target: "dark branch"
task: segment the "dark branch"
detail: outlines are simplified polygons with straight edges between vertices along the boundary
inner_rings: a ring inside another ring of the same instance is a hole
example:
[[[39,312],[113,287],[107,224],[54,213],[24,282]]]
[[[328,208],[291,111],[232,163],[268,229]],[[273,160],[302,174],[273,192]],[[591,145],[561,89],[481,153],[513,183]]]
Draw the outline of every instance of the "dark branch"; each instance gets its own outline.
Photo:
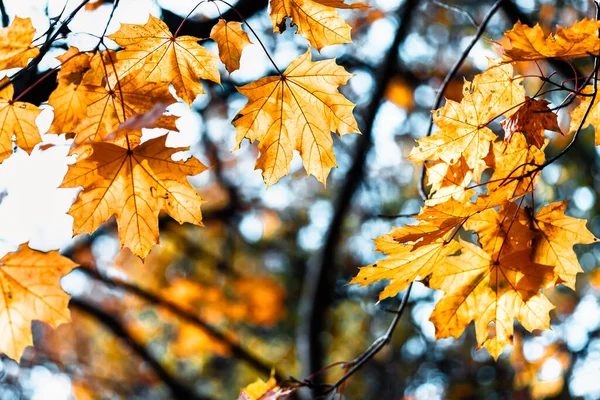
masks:
[[[267,0],[241,0],[235,5],[235,9],[230,9],[222,14],[223,19],[227,21],[241,21],[240,14],[246,19],[267,8]],[[218,22],[218,18],[216,19],[196,21],[192,19],[187,19],[179,31],[178,35],[189,35],[201,38],[209,38],[212,27]],[[162,20],[168,25],[172,32],[175,32],[184,20],[184,18],[166,9],[162,9]]]
[[[80,266],[79,270],[109,286],[121,288],[129,293],[141,298],[151,304],[165,308],[183,320],[200,328],[215,340],[228,346],[234,357],[247,363],[258,371],[269,376],[272,368],[269,364],[259,359],[231,340],[227,336],[211,325],[196,315],[181,308],[176,304],[166,299],[149,292],[133,284],[107,278],[88,268]],[[276,378],[279,380],[283,379],[283,375],[276,371]]]
[[[76,298],[72,298],[70,302],[70,308],[79,310],[93,317],[112,332],[116,336],[122,339],[130,348],[135,353],[148,365],[170,390],[175,399],[188,399],[194,400],[210,399],[205,397],[200,396],[177,380],[167,371],[163,367],[148,351],[143,344],[139,343],[129,334],[121,321],[117,318],[105,312],[96,306]]]
[[[353,197],[363,179],[367,154],[372,147],[373,137],[373,123],[386,89],[397,67],[400,45],[408,34],[408,27],[419,1],[413,0],[408,0],[400,10],[400,24],[395,36],[394,40],[378,74],[378,79],[371,102],[365,113],[363,132],[362,136],[357,140],[354,160],[335,204],[335,212],[328,229],[324,246],[318,262],[309,265],[299,311],[301,322],[297,340],[299,358],[301,362],[304,376],[322,369],[325,351],[323,343],[320,338],[325,326],[325,316],[333,299],[336,274],[335,263],[337,250],[346,216],[350,208]]]

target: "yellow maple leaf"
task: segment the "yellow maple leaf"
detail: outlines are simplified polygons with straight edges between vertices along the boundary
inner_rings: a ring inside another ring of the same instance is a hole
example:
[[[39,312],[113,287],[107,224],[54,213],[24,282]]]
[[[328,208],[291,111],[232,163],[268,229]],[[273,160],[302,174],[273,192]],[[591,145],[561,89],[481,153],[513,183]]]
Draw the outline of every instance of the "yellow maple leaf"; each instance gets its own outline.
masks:
[[[584,18],[568,28],[558,27],[556,33],[546,37],[539,23],[533,27],[517,22],[511,30],[505,32],[505,36],[509,39],[511,47],[507,48],[496,42],[492,42],[497,45],[498,52],[502,55],[505,62],[539,60],[549,58],[557,58],[570,59],[600,54],[600,39],[598,35],[600,27],[600,21]]]
[[[197,95],[204,93],[199,79],[206,79],[220,84],[220,76],[218,70],[218,57],[198,44],[199,38],[188,36],[175,37],[171,34],[167,25],[159,19],[151,15],[145,25],[122,24],[119,30],[108,37],[125,48],[117,53],[118,62],[116,67],[120,76],[124,73],[131,73],[143,68],[144,72],[144,79],[157,83],[172,83],[179,97],[189,105],[193,102]]]
[[[593,92],[593,86],[586,86],[581,91],[582,96],[577,96],[580,101],[578,106],[570,111],[571,120],[569,129],[571,133],[575,132],[578,129],[585,114],[589,107],[590,110],[582,127],[584,129],[591,125],[595,131],[595,145],[600,147],[600,96],[596,96],[594,103],[590,107],[591,99],[591,95]]]
[[[394,296],[399,292],[403,290],[414,280],[422,280],[428,277],[438,268],[444,268],[446,256],[454,253],[460,249],[460,245],[455,240],[447,243],[440,239],[417,248],[412,244],[403,245],[394,239],[395,230],[388,234],[384,235],[375,240],[377,251],[385,253],[389,257],[368,266],[361,268],[357,276],[352,279],[348,284],[359,284],[363,286],[383,280],[391,280],[379,296],[380,300]]]
[[[418,147],[413,148],[409,156],[410,160],[416,163],[421,163],[440,159],[452,166],[463,156],[467,164],[474,172],[474,179],[478,180],[481,173],[486,167],[484,159],[488,154],[491,143],[497,136],[486,126],[494,119],[502,115],[509,116],[516,111],[514,107],[524,102],[524,89],[520,84],[523,78],[513,77],[513,69],[511,65],[507,64],[498,66],[492,65],[481,74],[475,76],[472,82],[465,81],[463,88],[463,98],[460,103],[447,99],[445,105],[440,109],[433,111],[433,121],[441,129],[432,135],[418,140]]]
[[[26,347],[33,344],[31,329],[31,322],[37,319],[53,326],[71,320],[68,308],[69,297],[60,287],[59,280],[76,266],[72,261],[62,256],[56,250],[46,253],[30,249],[26,243],[20,247],[16,252],[7,254],[0,261],[0,283],[3,296],[0,300],[0,324],[2,328],[0,332],[0,351],[17,361]]]
[[[476,335],[479,346],[485,346],[496,360],[507,344],[512,344],[515,317],[528,330],[550,328],[549,312],[554,306],[539,290],[552,282],[553,274],[552,267],[535,263],[529,259],[529,249],[512,253],[501,253],[500,257],[493,257],[478,246],[461,240],[462,252],[459,256],[446,257],[443,268],[436,269],[430,281],[430,287],[444,291],[444,296],[437,304],[430,318],[436,329],[436,338],[454,337],[458,338],[471,321],[475,322]]]
[[[562,201],[549,204],[541,208],[533,219],[534,226],[539,230],[539,234],[532,246],[532,254],[534,262],[555,266],[555,273],[558,283],[562,283],[575,290],[576,275],[582,271],[572,245],[579,244],[591,244],[599,241],[586,227],[586,220],[571,217],[564,214],[567,206],[567,201]]]
[[[286,16],[290,18],[293,24],[298,26],[297,33],[303,35],[319,52],[324,46],[351,42],[351,28],[341,17],[337,12],[335,8],[349,8],[344,2],[340,0],[270,0],[270,4],[271,10],[270,14],[273,24],[274,32],[282,33],[286,27],[285,23]]]
[[[464,224],[465,229],[472,230],[478,234],[479,242],[484,250],[492,256],[496,256],[500,251],[510,253],[529,249],[532,241],[536,233],[527,226],[528,220],[524,210],[515,203],[507,201],[501,205],[499,212],[492,208],[487,209],[471,216]]]
[[[175,103],[176,99],[170,94],[168,83],[156,83],[145,80],[142,73],[124,75],[118,79],[118,83],[109,81],[99,86],[84,83],[79,89],[83,95],[87,110],[86,115],[74,129],[76,133],[75,144],[104,140],[123,123],[135,115],[149,112],[158,103],[168,105]],[[162,116],[156,120],[155,126],[161,128],[172,130],[176,130],[175,120],[178,118],[174,116]],[[95,70],[90,70],[89,74],[94,74]]]
[[[219,50],[219,56],[221,60],[225,65],[228,72],[231,73],[240,68],[240,61],[243,49],[252,43],[249,39],[247,33],[243,31],[241,22],[227,22],[223,19],[220,19],[216,25],[212,28],[210,37],[217,42]]]
[[[5,78],[0,82],[0,86],[7,84],[4,88],[0,92],[0,163],[13,153],[12,142],[13,135],[16,139],[16,145],[30,154],[35,145],[41,142],[40,134],[37,126],[35,122],[37,117],[42,112],[39,108],[29,103],[13,101],[14,90],[12,84],[8,84],[8,78]]]
[[[495,192],[500,189],[504,189],[509,197],[519,196],[533,190],[535,181],[539,176],[525,176],[530,172],[534,170],[544,163],[545,159],[545,155],[543,149],[528,145],[526,138],[523,134],[516,132],[508,142],[504,141],[500,141],[493,143],[492,150],[493,159],[492,164],[494,171],[487,184],[488,192]]]
[[[200,205],[203,201],[186,179],[187,175],[196,175],[206,169],[197,159],[191,159],[186,162],[177,162],[170,159],[173,154],[186,148],[166,148],[166,135],[148,141],[140,145],[130,144],[126,141],[116,143],[97,142],[91,144],[92,155],[83,154],[75,164],[70,165],[61,187],[84,187],[68,213],[74,217],[74,234],[91,233],[112,216],[116,215],[121,246],[130,248],[134,254],[144,258],[158,241],[158,213],[163,210],[180,223],[187,222],[202,226]]]
[[[430,163],[425,164],[427,173],[427,185],[431,185],[430,193],[428,198],[425,202],[426,205],[431,206],[447,201],[451,198],[460,202],[465,202],[473,195],[473,191],[467,187],[472,181],[474,177],[473,171],[467,165],[465,159],[461,156],[456,164],[450,165],[440,160]]]
[[[236,89],[248,98],[248,103],[240,112],[233,123],[236,128],[238,146],[244,138],[260,142],[259,149],[261,153],[256,163],[256,169],[262,169],[265,183],[269,186],[288,173],[294,149],[299,151],[307,173],[313,175],[324,184],[332,167],[336,166],[335,156],[332,149],[333,142],[330,132],[335,132],[341,135],[359,131],[356,121],[352,113],[354,105],[338,91],[338,87],[346,83],[352,75],[332,60],[312,62],[310,49],[305,54],[295,59],[281,76],[269,76]]]
[[[34,37],[35,31],[29,18],[22,19],[17,16],[13,21],[10,26],[4,28],[0,28],[0,70],[19,67],[25,67],[28,63],[29,59],[37,56],[40,53],[37,47],[32,46],[32,41]]]
[[[86,117],[87,112],[86,91],[80,86],[85,72],[89,70],[90,66],[90,58],[88,54],[80,52],[78,48],[74,47],[70,47],[67,52],[57,58],[61,61],[61,68],[57,75],[58,87],[49,95],[48,104],[54,108],[54,118],[48,133],[58,134],[68,132],[73,132],[75,127]]]

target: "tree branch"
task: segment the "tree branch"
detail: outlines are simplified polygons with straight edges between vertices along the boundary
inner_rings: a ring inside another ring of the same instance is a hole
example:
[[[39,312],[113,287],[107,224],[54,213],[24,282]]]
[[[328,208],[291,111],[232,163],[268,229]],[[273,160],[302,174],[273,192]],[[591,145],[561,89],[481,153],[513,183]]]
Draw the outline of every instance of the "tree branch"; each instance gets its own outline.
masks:
[[[235,9],[229,9],[221,15],[227,21],[241,21],[238,11],[246,20],[262,10],[266,9],[268,1],[264,0],[241,0],[234,5]],[[179,35],[189,35],[201,38],[206,38],[210,36],[211,30],[221,17],[215,19],[196,21],[192,19],[187,19],[179,31]],[[162,10],[162,20],[168,25],[172,32],[175,32],[182,23],[184,18],[164,8]]]
[[[297,340],[297,352],[302,365],[303,376],[307,376],[313,371],[322,370],[325,351],[323,341],[319,338],[325,327],[325,316],[333,300],[336,273],[335,264],[336,254],[346,216],[350,208],[353,197],[363,179],[367,154],[372,147],[373,137],[373,123],[386,89],[394,74],[399,54],[399,47],[408,34],[408,27],[419,1],[415,0],[407,0],[404,5],[399,11],[400,17],[400,23],[393,42],[378,74],[378,79],[371,102],[365,113],[363,135],[357,140],[354,160],[335,204],[335,212],[328,229],[324,246],[318,261],[309,265],[299,309],[300,325]]]
[[[112,332],[116,336],[122,339],[130,348],[135,353],[145,362],[166,385],[176,399],[189,400],[187,399],[196,400],[210,399],[205,397],[200,396],[192,390],[188,388],[176,379],[167,371],[163,367],[148,351],[143,344],[136,341],[127,331],[120,319],[109,314],[97,307],[89,303],[77,298],[72,298],[69,307],[72,309],[77,309],[93,317]]]
[[[234,357],[245,362],[263,374],[269,375],[272,369],[271,365],[261,360],[257,357],[251,354],[244,348],[234,342],[223,333],[196,315],[185,310],[169,300],[158,296],[130,283],[110,279],[99,274],[95,271],[86,267],[79,267],[78,270],[109,286],[120,288],[154,305],[165,308],[183,320],[198,327],[214,339],[228,346]],[[278,380],[284,379],[282,374],[276,370],[275,375]]]

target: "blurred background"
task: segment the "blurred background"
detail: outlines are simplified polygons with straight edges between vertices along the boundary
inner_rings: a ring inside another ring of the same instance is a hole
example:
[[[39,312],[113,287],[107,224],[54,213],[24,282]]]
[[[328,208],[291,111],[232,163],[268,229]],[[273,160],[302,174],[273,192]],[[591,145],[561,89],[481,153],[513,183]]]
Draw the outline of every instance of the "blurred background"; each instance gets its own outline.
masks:
[[[253,170],[258,148],[246,141],[235,152],[235,131],[230,122],[247,101],[234,87],[275,73],[257,40],[244,51],[240,70],[230,75],[222,68],[223,86],[204,83],[207,93],[197,98],[191,109],[181,102],[168,109],[180,117],[177,132],[169,133],[168,146],[191,146],[189,153],[212,168],[189,180],[203,195],[204,228],[178,224],[166,216],[160,220],[161,247],[155,247],[144,264],[127,250],[121,251],[113,220],[92,235],[72,238],[72,218],[66,214],[78,190],[57,189],[67,169],[70,140],[63,135],[44,135],[44,144],[30,155],[20,149],[0,166],[0,256],[26,242],[38,250],[58,249],[94,273],[76,270],[62,280],[63,288],[119,322],[130,339],[144,346],[171,376],[209,399],[236,399],[240,389],[259,378],[267,380],[271,366],[284,377],[302,379],[332,363],[352,360],[386,331],[402,295],[378,304],[379,285],[362,288],[346,285],[361,267],[377,260],[372,239],[412,220],[393,216],[418,212],[422,203],[418,191],[419,171],[406,158],[416,140],[426,134],[437,88],[472,38],[494,1],[483,0],[367,0],[370,10],[339,10],[353,29],[353,44],[326,47],[313,58],[334,58],[355,76],[340,90],[357,105],[355,115],[363,133],[334,138],[338,168],[332,171],[326,187],[306,176],[299,157],[294,159],[290,175],[266,190],[259,171]],[[600,247],[576,248],[585,273],[578,277],[576,292],[560,287],[547,293],[557,308],[552,312],[552,330],[530,333],[518,326],[514,347],[494,362],[486,350],[477,351],[472,327],[459,339],[434,340],[434,329],[428,318],[440,294],[417,283],[391,343],[345,384],[344,399],[484,399],[600,398],[600,270],[595,269],[600,259]],[[168,399],[171,395],[164,381],[112,330],[109,321],[79,309],[72,309],[73,323],[54,328],[34,321],[34,344],[19,361],[3,357],[0,366],[0,399]],[[571,198],[569,214],[587,220],[590,230],[600,236],[597,195],[600,184],[598,157],[592,130],[587,129],[570,153],[545,169],[537,188],[539,203]],[[483,35],[497,41],[515,22],[538,23],[547,31],[596,14],[592,0],[504,0]],[[17,95],[59,63],[55,58],[71,46],[92,50],[103,31],[115,4],[109,0],[95,10],[79,12],[37,68],[15,84]],[[290,25],[283,34],[273,34],[266,0],[230,0],[256,32],[281,70],[307,49],[307,41]],[[163,18],[173,33],[197,2],[185,0],[120,0],[107,33],[117,31],[120,22],[144,24],[150,14]],[[3,24],[18,16],[31,18],[41,39],[56,16],[73,10],[81,0],[1,0]],[[144,292],[165,297],[248,352],[251,362],[196,324],[123,288],[103,282],[103,278],[124,280]],[[492,44],[480,39],[445,92],[445,97],[460,101],[462,82],[487,67],[489,57],[496,57]],[[180,33],[206,38],[221,12],[228,21],[241,18],[223,3],[204,3],[186,21]],[[52,108],[44,104],[56,84],[54,73],[22,98],[45,109],[37,122],[44,133],[52,121]],[[570,65],[559,62],[539,65],[547,76],[555,70],[562,79],[574,78]],[[553,155],[570,140],[558,134],[546,152]],[[536,64],[516,64],[518,74],[540,75]],[[323,378],[330,383],[343,374],[342,367],[328,369]],[[592,69],[591,60],[582,59],[575,65],[584,75]],[[568,109],[558,113],[561,126],[568,132]],[[553,93],[546,98],[557,106],[566,93]],[[208,39],[201,44],[216,52],[216,44]],[[531,81],[530,95],[539,88],[539,82]],[[146,138],[165,132],[146,131]]]

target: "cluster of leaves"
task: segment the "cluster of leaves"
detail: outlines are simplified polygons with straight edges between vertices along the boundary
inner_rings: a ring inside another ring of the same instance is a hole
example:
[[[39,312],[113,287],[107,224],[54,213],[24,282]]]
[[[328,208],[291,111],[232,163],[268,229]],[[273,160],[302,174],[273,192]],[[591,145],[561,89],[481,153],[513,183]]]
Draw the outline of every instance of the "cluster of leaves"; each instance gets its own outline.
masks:
[[[230,73],[239,69],[242,51],[250,42],[240,23],[221,20],[212,28],[211,37],[218,44],[218,57],[198,43],[203,39],[171,33],[163,21],[152,16],[144,25],[123,24],[116,33],[106,36],[121,47],[118,51],[108,49],[103,36],[96,48],[85,52],[73,46],[59,57],[58,86],[49,96],[48,103],[54,110],[54,119],[47,133],[73,136],[71,155],[76,157],[62,183],[63,188],[83,188],[69,212],[74,219],[74,235],[92,233],[112,217],[116,216],[120,243],[143,260],[159,240],[158,216],[163,211],[180,223],[186,222],[202,226],[201,198],[186,179],[207,169],[198,160],[174,161],[172,155],[188,149],[166,147],[166,134],[143,142],[142,128],[160,128],[177,132],[176,117],[165,112],[166,108],[180,99],[189,106],[203,91],[201,79],[220,83],[219,58]],[[341,134],[359,131],[352,113],[354,105],[337,90],[352,76],[332,60],[311,62],[310,49],[282,72],[274,65],[279,75],[260,79],[237,89],[250,100],[234,120],[238,142],[246,138],[259,141],[260,156],[255,168],[262,169],[265,183],[271,185],[288,173],[294,150],[300,151],[307,172],[324,183],[332,167],[336,166],[330,132]],[[54,253],[46,254],[23,248],[3,259],[3,285],[6,328],[0,341],[0,350],[17,360],[26,346],[31,344],[30,322],[35,318],[53,324],[68,320],[68,296],[61,291],[58,280],[76,265]],[[275,32],[281,32],[288,17],[298,26],[298,32],[318,49],[328,45],[350,42],[350,28],[337,13],[336,8],[366,8],[362,3],[346,4],[340,0],[272,0],[271,15]],[[12,153],[13,137],[17,147],[28,152],[42,141],[35,121],[41,110],[35,105],[14,100],[12,82],[6,77],[0,84],[1,162]],[[0,69],[24,67],[41,52],[33,43],[35,31],[29,19],[16,18],[9,27],[0,30]],[[27,282],[31,273],[43,283],[34,288]],[[104,2],[87,3],[87,11],[93,11]],[[28,278],[8,272],[17,266]],[[56,298],[60,304],[50,304],[49,297]],[[174,87],[177,98],[168,89]],[[44,270],[53,271],[46,277]]]
[[[550,328],[550,312],[554,307],[543,290],[562,284],[575,290],[576,274],[582,271],[573,248],[574,244],[590,244],[599,240],[586,228],[586,221],[565,215],[567,201],[540,206],[534,202],[535,184],[543,168],[558,158],[546,160],[544,150],[548,142],[544,137],[545,130],[560,132],[556,114],[537,93],[532,97],[526,96],[522,77],[514,76],[512,62],[533,61],[552,58],[570,59],[598,54],[600,22],[585,19],[568,28],[559,28],[556,34],[546,37],[539,25],[532,28],[518,22],[506,35],[510,42],[505,48],[497,42],[502,57],[491,62],[485,71],[464,83],[462,101],[447,100],[443,107],[433,112],[433,121],[439,129],[434,135],[420,139],[408,158],[416,164],[424,164],[430,192],[420,212],[414,217],[419,223],[396,228],[376,240],[377,250],[386,254],[388,258],[363,268],[351,282],[366,285],[383,280],[391,281],[380,294],[380,300],[394,296],[416,280],[445,293],[429,318],[436,328],[436,338],[459,337],[470,323],[474,321],[478,347],[485,347],[495,359],[513,339],[515,318],[529,331]],[[569,97],[580,96],[580,104],[571,111],[571,133],[577,134],[584,122],[593,124],[597,108],[593,87],[587,86],[577,93],[569,93]],[[502,117],[503,138],[492,131],[491,124]],[[467,231],[475,232],[478,244],[467,235]]]
[[[351,282],[363,285],[389,280],[379,299],[391,298],[417,281],[444,292],[431,317],[438,338],[459,337],[473,320],[478,343],[496,359],[513,339],[515,318],[528,330],[549,328],[552,305],[543,290],[562,284],[572,288],[581,269],[572,245],[597,242],[582,220],[564,215],[568,203],[535,204],[535,184],[542,170],[561,156],[545,160],[546,130],[560,132],[556,114],[539,91],[528,97],[523,84],[526,78],[514,75],[512,62],[599,56],[599,21],[585,19],[546,38],[539,25],[532,28],[518,23],[506,34],[511,46],[496,43],[502,56],[464,86],[461,102],[450,100],[432,114],[439,131],[420,139],[408,158],[426,170],[426,182],[431,188],[415,224],[397,228],[376,240],[377,249],[389,257],[362,269]],[[176,117],[164,110],[180,100],[189,106],[204,92],[201,80],[220,84],[219,63],[230,73],[240,68],[241,53],[251,42],[241,23],[219,20],[209,36],[218,44],[218,56],[198,43],[205,39],[171,33],[165,22],[151,16],[145,25],[123,24],[117,32],[100,38],[99,46],[86,52],[72,46],[59,57],[58,86],[47,99],[55,114],[47,134],[69,134],[73,141],[71,153],[74,157],[62,184],[64,188],[82,188],[69,213],[74,219],[74,235],[92,233],[115,215],[120,243],[144,260],[159,241],[159,214],[164,211],[178,222],[202,226],[201,198],[186,179],[207,169],[197,160],[175,161],[172,155],[188,149],[166,147],[166,134],[142,142],[142,128],[159,128],[177,132]],[[300,154],[306,172],[324,184],[336,163],[331,135],[360,132],[353,114],[354,105],[338,90],[353,76],[333,60],[312,61],[310,47],[283,71],[271,60],[277,73],[236,89],[249,100],[233,120],[238,145],[245,139],[258,142],[259,154],[255,168],[261,170],[267,187],[289,173],[294,150]],[[3,293],[0,350],[16,360],[32,342],[31,321],[35,319],[56,325],[69,320],[68,297],[61,289],[58,280],[77,265],[55,252],[43,253],[24,247],[0,260],[0,281]],[[219,303],[205,318],[217,323],[226,318],[268,327],[281,317],[282,292],[267,280],[231,281],[237,295],[230,297],[218,290],[178,281],[160,295],[177,299],[182,307]],[[284,32],[288,19],[315,49],[351,41],[350,27],[340,16],[337,9],[366,9],[362,2],[347,4],[342,0],[269,0],[274,32]],[[29,153],[42,139],[35,120],[42,110],[14,97],[11,77],[0,81],[0,162],[11,156],[13,144]],[[28,67],[39,61],[40,50],[33,42],[35,32],[29,20],[17,18],[0,32],[0,70]],[[571,133],[577,135],[584,126],[600,124],[600,109],[594,85],[570,92],[568,98],[579,98],[580,104],[571,111]],[[266,383],[259,381],[242,391],[241,398],[273,398],[289,396],[293,391],[272,379]],[[206,349],[209,338],[192,326],[181,328],[179,347]],[[92,12],[105,1],[88,3],[86,9]],[[209,344],[213,351],[224,354],[230,349]],[[115,52],[106,45],[106,38],[120,46]],[[500,119],[503,133],[492,130]],[[261,298],[256,297],[256,286],[262,287]]]

